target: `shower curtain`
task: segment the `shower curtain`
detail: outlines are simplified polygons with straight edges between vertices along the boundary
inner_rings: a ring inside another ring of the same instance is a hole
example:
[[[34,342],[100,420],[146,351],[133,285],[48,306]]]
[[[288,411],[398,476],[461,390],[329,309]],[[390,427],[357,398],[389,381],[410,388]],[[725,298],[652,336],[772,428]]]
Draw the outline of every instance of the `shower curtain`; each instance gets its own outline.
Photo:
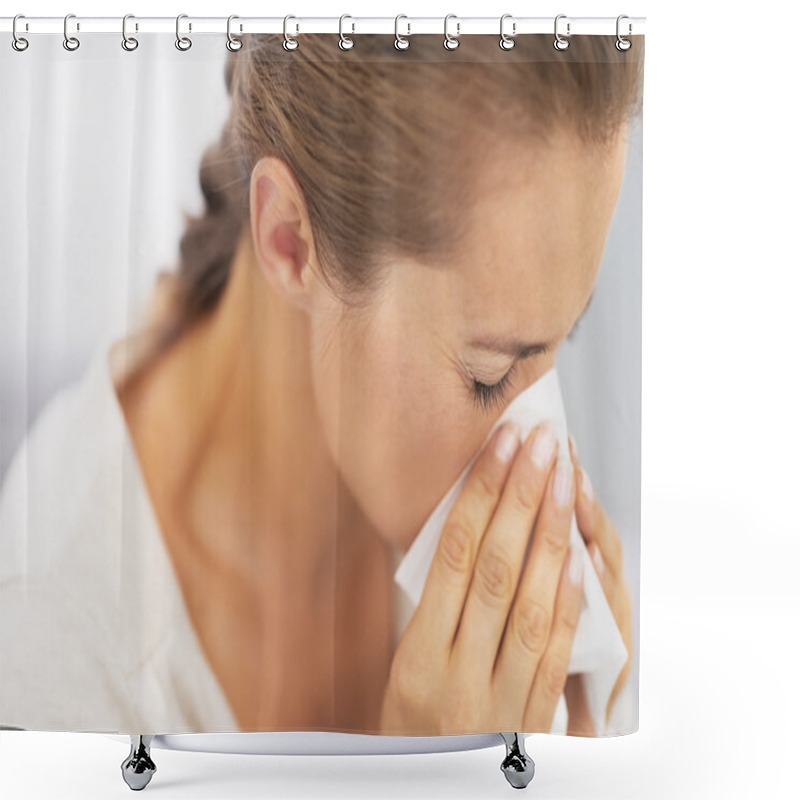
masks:
[[[250,731],[324,731],[409,736],[516,731],[612,737],[638,730],[641,359],[642,99],[644,36],[619,49],[615,34],[570,36],[565,48],[551,34],[431,35],[246,33],[238,37],[142,32],[129,19],[124,34],[29,35],[27,48],[1,47],[0,258],[0,726],[16,729],[144,734]]]

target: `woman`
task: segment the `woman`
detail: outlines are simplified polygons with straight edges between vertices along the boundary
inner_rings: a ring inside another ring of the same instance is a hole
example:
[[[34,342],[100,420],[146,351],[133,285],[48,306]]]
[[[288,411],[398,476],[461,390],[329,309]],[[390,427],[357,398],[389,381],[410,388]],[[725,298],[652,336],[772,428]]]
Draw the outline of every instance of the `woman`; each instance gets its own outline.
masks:
[[[219,144],[206,154],[200,173],[207,211],[187,224],[177,273],[160,281],[144,346],[118,343],[130,365],[115,386],[193,626],[241,730],[323,729],[414,734],[549,730],[562,691],[569,707],[569,732],[593,735],[579,681],[565,674],[580,601],[581,575],[569,566],[568,525],[574,507],[584,535],[607,564],[606,592],[630,649],[630,610],[615,530],[590,492],[574,451],[566,462],[533,431],[525,443],[499,434],[484,450],[450,516],[420,604],[395,649],[391,640],[392,559],[407,548],[429,513],[480,444],[506,404],[553,365],[558,350],[591,298],[624,170],[628,120],[639,99],[640,63],[618,55],[607,37],[577,37],[565,54],[554,51],[550,37],[527,37],[512,51],[499,54],[493,37],[469,37],[457,51],[444,51],[439,37],[416,37],[409,53],[396,53],[381,36],[359,36],[356,58],[338,50],[334,36],[306,35],[297,53],[285,53],[275,36],[246,36],[243,55],[232,54],[225,69],[232,110]],[[533,549],[523,565],[524,541],[534,522]]]

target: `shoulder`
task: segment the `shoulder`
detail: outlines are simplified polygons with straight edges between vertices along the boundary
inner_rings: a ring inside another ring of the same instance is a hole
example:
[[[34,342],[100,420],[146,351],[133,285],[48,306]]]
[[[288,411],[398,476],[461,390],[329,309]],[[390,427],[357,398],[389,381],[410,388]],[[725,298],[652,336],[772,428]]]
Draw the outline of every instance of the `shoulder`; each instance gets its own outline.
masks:
[[[0,577],[0,609],[12,629],[23,613],[39,620],[35,627],[25,628],[27,645],[34,645],[37,634],[55,643],[62,635],[107,637],[114,626],[108,617],[114,593],[111,577],[118,576],[118,532],[122,510],[122,465],[118,456],[121,439],[118,421],[108,405],[108,386],[104,385],[105,346],[97,348],[81,376],[58,390],[43,406],[14,455],[0,489],[0,512],[2,516],[2,573]]]
[[[173,317],[179,298],[179,288],[181,284],[179,276],[174,271],[162,270],[157,275],[145,311],[145,327],[158,327],[167,323]]]
[[[142,680],[141,669],[163,635],[164,624],[140,623],[135,612],[153,581],[161,576],[151,540],[141,534],[151,519],[143,517],[141,489],[124,433],[124,423],[114,403],[105,342],[97,348],[84,375],[55,394],[41,410],[8,468],[1,492],[3,562],[0,583],[0,724],[28,729],[111,731],[132,723],[140,712],[128,687]],[[147,569],[152,562],[154,578]]]
[[[109,472],[115,446],[119,447],[120,431],[103,384],[104,348],[100,347],[95,352],[88,367],[79,378],[62,387],[44,405],[31,425],[9,464],[0,489],[0,513],[2,517],[2,578],[46,573],[73,538],[86,530],[93,517],[107,513],[104,503],[113,503],[113,469]]]
[[[127,716],[129,703],[115,677],[121,674],[121,665],[116,662],[116,649],[108,638],[108,629],[97,618],[91,607],[78,602],[55,581],[45,576],[17,576],[3,580],[0,586],[0,724],[30,730],[114,730],[119,724],[121,711]]]

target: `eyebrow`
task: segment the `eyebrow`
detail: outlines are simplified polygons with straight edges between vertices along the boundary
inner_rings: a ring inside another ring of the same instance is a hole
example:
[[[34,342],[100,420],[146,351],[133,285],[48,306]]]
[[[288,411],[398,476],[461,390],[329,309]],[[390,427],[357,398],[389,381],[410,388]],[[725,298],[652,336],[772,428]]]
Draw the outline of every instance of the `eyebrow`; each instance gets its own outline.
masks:
[[[467,344],[471,347],[512,356],[521,360],[537,354],[545,353],[551,350],[553,343],[547,342],[526,343],[517,339],[491,335],[470,340]],[[586,304],[567,335],[571,334],[577,324],[586,313],[594,297],[595,292],[593,290]]]

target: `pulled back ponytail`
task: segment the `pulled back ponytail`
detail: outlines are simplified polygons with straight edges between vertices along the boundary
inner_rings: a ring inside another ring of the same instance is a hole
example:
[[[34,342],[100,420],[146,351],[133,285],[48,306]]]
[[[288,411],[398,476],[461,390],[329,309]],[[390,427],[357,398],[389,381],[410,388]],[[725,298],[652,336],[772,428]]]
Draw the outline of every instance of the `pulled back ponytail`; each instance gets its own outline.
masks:
[[[203,212],[197,216],[184,212],[184,230],[179,243],[180,260],[176,272],[162,277],[172,278],[169,318],[159,334],[156,347],[151,355],[155,356],[216,307],[224,292],[242,227],[248,212],[249,177],[234,132],[234,121],[230,116],[222,129],[220,138],[204,150],[199,170],[199,182],[205,206]],[[235,54],[229,54],[225,65],[224,76],[226,87],[230,95],[236,66]]]

